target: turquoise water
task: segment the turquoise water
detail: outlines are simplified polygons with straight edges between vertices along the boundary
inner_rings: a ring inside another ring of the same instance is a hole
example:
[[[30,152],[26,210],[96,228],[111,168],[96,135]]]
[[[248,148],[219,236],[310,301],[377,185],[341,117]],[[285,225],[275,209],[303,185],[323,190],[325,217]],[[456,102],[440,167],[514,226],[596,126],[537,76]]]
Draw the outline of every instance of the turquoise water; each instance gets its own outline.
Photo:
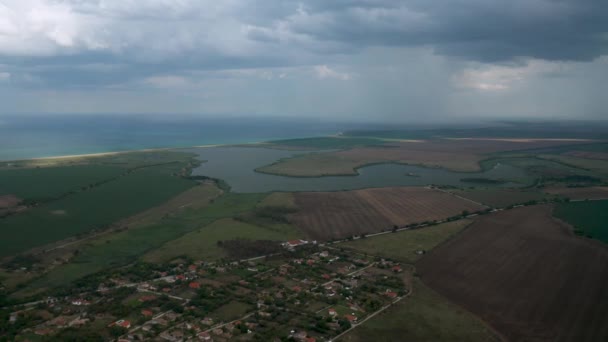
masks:
[[[188,119],[182,118],[123,115],[78,115],[54,115],[50,116],[0,117],[0,160],[11,160],[53,156],[147,149],[145,148],[186,147],[213,144],[232,144],[280,139],[329,135],[355,126],[351,125],[301,120],[245,119]]]
[[[348,190],[372,187],[401,186],[447,185],[468,187],[472,184],[462,182],[461,178],[480,177],[499,179],[531,179],[523,169],[504,164],[500,164],[488,171],[476,173],[466,173],[454,172],[442,169],[427,168],[407,165],[389,164],[373,165],[359,169],[359,176],[336,176],[307,178],[289,177],[266,174],[255,172],[256,168],[272,163],[282,158],[286,158],[306,152],[298,152],[258,148],[236,147],[215,147],[213,148],[197,148],[188,150],[199,154],[199,159],[207,161],[192,172],[196,175],[203,175],[224,180],[231,186],[232,191],[245,193],[275,191],[327,191]],[[526,184],[507,183],[496,186],[522,186]]]

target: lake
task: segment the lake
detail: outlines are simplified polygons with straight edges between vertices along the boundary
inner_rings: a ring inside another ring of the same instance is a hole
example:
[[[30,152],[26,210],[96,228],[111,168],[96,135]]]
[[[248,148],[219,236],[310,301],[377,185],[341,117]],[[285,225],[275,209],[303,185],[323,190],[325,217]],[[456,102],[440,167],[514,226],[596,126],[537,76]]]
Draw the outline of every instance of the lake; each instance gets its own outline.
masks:
[[[232,191],[245,193],[279,191],[330,191],[358,189],[372,187],[401,186],[422,186],[431,184],[467,187],[473,184],[460,181],[464,178],[474,178],[479,177],[497,179],[512,179],[529,180],[530,176],[522,169],[504,164],[499,164],[492,169],[485,172],[471,173],[454,172],[443,169],[428,168],[409,165],[391,164],[372,165],[359,169],[359,175],[353,176],[330,176],[309,178],[291,177],[272,175],[255,172],[256,168],[272,163],[282,158],[287,158],[300,154],[309,152],[281,150],[251,147],[214,147],[210,148],[194,148],[185,150],[199,154],[199,159],[207,161],[193,171],[193,175],[202,175],[222,179],[232,187]],[[492,186],[522,186],[527,184],[506,183]],[[407,176],[412,173],[417,176]]]

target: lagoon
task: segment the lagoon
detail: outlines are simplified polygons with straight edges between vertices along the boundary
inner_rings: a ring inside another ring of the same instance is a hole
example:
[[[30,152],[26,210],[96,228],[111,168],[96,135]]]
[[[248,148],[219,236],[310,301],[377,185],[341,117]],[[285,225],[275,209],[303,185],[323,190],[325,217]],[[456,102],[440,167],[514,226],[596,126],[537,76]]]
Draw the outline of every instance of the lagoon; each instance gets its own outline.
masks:
[[[528,185],[531,178],[524,170],[510,165],[498,164],[493,168],[484,172],[469,173],[455,172],[443,169],[428,168],[410,165],[394,164],[380,164],[363,167],[358,170],[359,175],[351,176],[336,176],[310,177],[304,178],[273,175],[256,172],[256,168],[272,163],[282,158],[287,158],[309,152],[303,151],[291,151],[254,147],[210,147],[206,148],[193,148],[185,150],[198,154],[200,160],[206,161],[193,171],[193,175],[201,175],[224,180],[231,186],[233,192],[248,193],[278,191],[330,191],[349,190],[373,187],[402,186],[449,185],[463,187],[468,187],[474,185],[460,180],[464,178],[482,178],[520,180],[521,183],[508,182],[488,186],[507,187],[515,187]]]

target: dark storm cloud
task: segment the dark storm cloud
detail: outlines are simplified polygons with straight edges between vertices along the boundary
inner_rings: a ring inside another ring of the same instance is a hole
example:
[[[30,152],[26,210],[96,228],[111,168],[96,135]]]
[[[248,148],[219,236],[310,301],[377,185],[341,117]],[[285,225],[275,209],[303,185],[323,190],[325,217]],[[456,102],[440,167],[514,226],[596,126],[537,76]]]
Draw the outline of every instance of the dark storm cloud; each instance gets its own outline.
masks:
[[[597,0],[515,0],[511,1],[479,0],[414,1],[310,1],[299,7],[299,13],[286,15],[280,23],[292,32],[311,36],[318,40],[340,42],[360,47],[385,45],[410,46],[430,46],[439,54],[486,62],[503,61],[524,57],[552,60],[568,60],[587,61],[608,53],[608,2]],[[252,38],[267,39],[275,30],[269,30],[265,36],[260,32],[251,35]]]
[[[575,114],[579,107],[592,108],[593,115],[600,116],[605,106],[604,88],[608,49],[608,0],[267,0],[261,1],[229,0],[5,0],[0,5],[0,97],[5,105],[16,110],[45,110],[52,105],[55,111],[72,111],[105,108],[109,111],[153,111],[162,108],[186,112],[213,111],[297,113],[306,112],[357,114],[363,117],[369,113],[390,113],[396,117],[407,111],[419,113],[494,112],[500,107],[504,113],[564,112],[564,104],[554,100],[569,96],[569,110]]]

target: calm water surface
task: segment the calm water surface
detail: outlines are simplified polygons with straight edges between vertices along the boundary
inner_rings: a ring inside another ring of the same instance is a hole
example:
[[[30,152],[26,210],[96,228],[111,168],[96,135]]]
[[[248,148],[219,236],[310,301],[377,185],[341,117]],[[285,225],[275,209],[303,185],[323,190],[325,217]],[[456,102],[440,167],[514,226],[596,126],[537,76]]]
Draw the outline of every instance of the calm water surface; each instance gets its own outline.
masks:
[[[373,165],[359,169],[359,176],[335,176],[307,178],[290,177],[271,175],[255,172],[256,168],[272,163],[282,158],[286,158],[307,152],[298,152],[258,148],[236,147],[217,147],[213,148],[196,148],[188,150],[198,154],[200,159],[208,161],[193,171],[193,175],[203,175],[225,180],[232,188],[233,192],[304,191],[325,191],[348,190],[372,187],[399,186],[420,186],[432,184],[470,187],[471,183],[461,182],[462,178],[480,177],[498,179],[530,179],[524,170],[509,165],[501,164],[489,171],[476,173],[464,173],[406,165],[390,164]],[[507,183],[500,186],[523,186],[524,184]],[[407,175],[415,173],[416,177]]]

